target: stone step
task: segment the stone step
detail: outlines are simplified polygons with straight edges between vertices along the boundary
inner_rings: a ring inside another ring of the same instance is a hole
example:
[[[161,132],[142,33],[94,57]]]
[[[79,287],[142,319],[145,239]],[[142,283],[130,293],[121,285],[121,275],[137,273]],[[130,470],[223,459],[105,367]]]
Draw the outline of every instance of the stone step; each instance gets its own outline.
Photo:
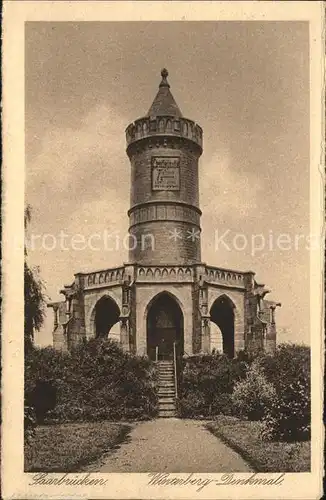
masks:
[[[175,389],[171,387],[160,387],[157,392],[158,392],[159,397],[161,395],[169,395],[174,396],[175,394]]]
[[[175,389],[174,384],[170,384],[166,383],[165,385],[161,384],[158,386],[158,390],[163,389],[170,389],[172,391],[176,390]]]
[[[158,416],[161,418],[170,418],[176,416],[176,410],[175,387],[175,380],[174,365],[172,361],[160,361],[157,363],[158,383]]]
[[[175,413],[176,409],[176,406],[173,404],[168,404],[164,405],[160,405],[159,410],[159,412],[166,411],[174,411]]]
[[[159,398],[158,401],[160,410],[161,409],[166,408],[164,407],[169,406],[170,408],[170,405],[174,407],[172,408],[175,408],[175,398],[173,397],[166,397],[164,398]]]
[[[176,402],[175,397],[168,396],[158,397],[159,406],[170,404],[175,406]]]

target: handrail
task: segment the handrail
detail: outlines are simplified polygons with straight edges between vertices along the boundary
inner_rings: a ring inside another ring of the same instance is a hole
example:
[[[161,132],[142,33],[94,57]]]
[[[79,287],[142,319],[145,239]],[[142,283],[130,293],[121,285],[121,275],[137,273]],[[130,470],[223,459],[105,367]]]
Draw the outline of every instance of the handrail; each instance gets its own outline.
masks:
[[[175,395],[176,399],[178,398],[178,394],[177,379],[177,375],[176,358],[176,344],[177,343],[173,342],[173,346],[174,362],[174,367],[175,385]]]
[[[158,360],[158,344],[155,348],[155,353],[156,363]]]

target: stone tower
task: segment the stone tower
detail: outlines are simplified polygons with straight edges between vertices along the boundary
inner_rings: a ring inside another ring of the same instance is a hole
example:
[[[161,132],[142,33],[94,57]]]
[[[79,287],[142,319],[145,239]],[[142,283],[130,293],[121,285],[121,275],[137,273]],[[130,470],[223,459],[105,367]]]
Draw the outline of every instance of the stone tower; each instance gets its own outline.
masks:
[[[198,171],[198,160],[202,152],[202,130],[200,126],[183,116],[170,91],[170,86],[167,80],[168,72],[164,68],[161,73],[162,78],[158,92],[146,116],[138,119],[126,129],[127,151],[131,166],[131,191],[129,217],[131,240],[129,262],[150,265],[169,264],[189,265],[201,262],[200,237],[200,221]]]
[[[201,127],[192,120],[184,118],[171,93],[167,79],[168,73],[164,68],[161,73],[161,80],[157,94],[147,114],[130,124],[126,130],[127,153],[131,167],[131,186],[130,207],[128,211],[130,244],[129,262],[118,267],[98,270],[88,273],[76,273],[73,283],[62,290],[66,301],[48,304],[55,312],[53,339],[54,346],[59,349],[70,349],[83,338],[106,338],[114,328],[118,328],[121,344],[126,351],[148,356],[155,361],[163,356],[179,358],[211,352],[213,331],[221,337],[221,350],[230,358],[242,350],[265,350],[271,352],[275,349],[276,341],[275,309],[279,304],[264,299],[269,290],[255,280],[255,273],[207,265],[201,258],[201,239],[198,174],[198,162],[202,152],[203,133]]]

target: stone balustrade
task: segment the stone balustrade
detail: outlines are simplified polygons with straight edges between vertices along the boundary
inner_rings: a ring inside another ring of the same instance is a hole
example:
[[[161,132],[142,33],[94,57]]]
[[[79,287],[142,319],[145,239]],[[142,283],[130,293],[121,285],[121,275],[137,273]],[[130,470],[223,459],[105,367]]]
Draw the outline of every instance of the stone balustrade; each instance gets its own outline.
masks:
[[[243,288],[245,287],[244,279],[244,275],[243,273],[231,270],[209,266],[206,266],[205,271],[205,281],[209,283],[224,284],[231,286]]]
[[[140,282],[194,282],[196,274],[195,269],[196,266],[134,266],[134,273],[135,281]],[[125,267],[121,267],[98,271],[83,275],[84,289],[100,288],[112,285],[121,284],[126,278]],[[236,271],[209,266],[205,266],[205,282],[212,284],[222,284],[232,287],[241,288],[245,288],[244,274]]]
[[[168,116],[159,116],[157,117],[146,117],[138,119],[127,127],[126,132],[126,137],[127,145],[146,137],[162,135],[168,135],[186,138],[191,140],[196,143],[202,148],[203,134],[202,128],[193,121],[185,118]]]
[[[185,282],[190,282],[194,281],[194,272],[192,267],[188,266],[142,266],[137,269],[137,281],[142,282],[176,282],[180,281]]]
[[[123,267],[115,268],[94,272],[84,276],[84,288],[86,289],[102,287],[113,284],[118,284],[122,282],[124,278],[125,272],[124,266]]]

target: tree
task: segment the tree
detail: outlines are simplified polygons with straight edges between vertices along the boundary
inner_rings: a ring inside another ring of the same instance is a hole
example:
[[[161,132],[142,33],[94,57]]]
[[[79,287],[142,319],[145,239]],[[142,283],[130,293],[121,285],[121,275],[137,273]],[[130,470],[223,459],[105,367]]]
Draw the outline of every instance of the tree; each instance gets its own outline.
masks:
[[[45,304],[44,285],[42,280],[41,280],[38,267],[30,267],[27,261],[27,249],[25,244],[24,280],[24,332],[25,348],[32,346],[35,331],[39,331],[44,321],[45,313]],[[25,225],[25,234],[31,219],[31,207],[28,205],[25,210],[25,215],[24,219]]]

